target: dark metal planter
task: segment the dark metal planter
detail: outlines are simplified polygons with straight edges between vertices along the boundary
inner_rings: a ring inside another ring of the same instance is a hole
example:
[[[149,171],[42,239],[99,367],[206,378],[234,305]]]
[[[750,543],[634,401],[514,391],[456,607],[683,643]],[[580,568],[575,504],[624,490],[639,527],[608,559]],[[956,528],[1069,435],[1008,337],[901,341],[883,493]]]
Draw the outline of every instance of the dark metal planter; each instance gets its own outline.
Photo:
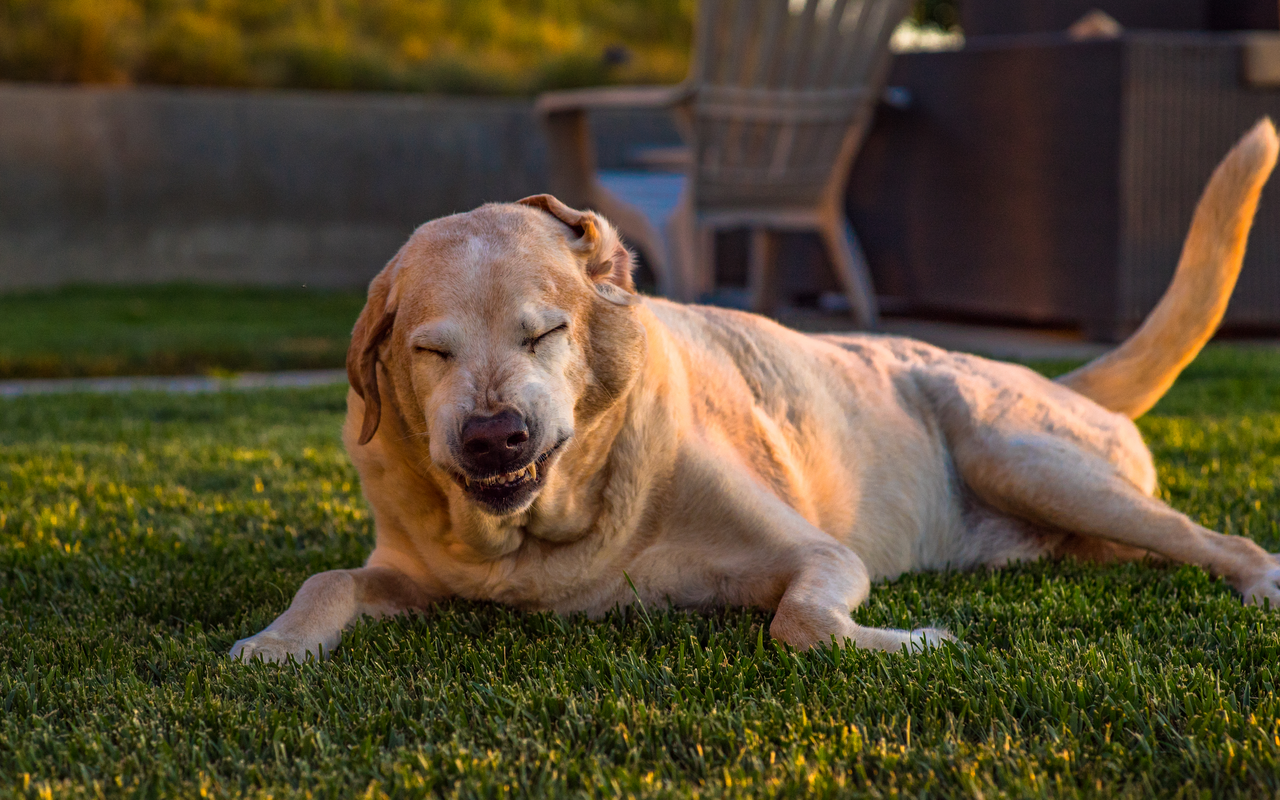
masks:
[[[912,310],[1082,325],[1093,338],[1115,339],[1134,329],[1169,283],[1195,203],[1211,171],[1235,140],[1262,115],[1280,116],[1280,89],[1245,86],[1241,76],[1241,34],[1134,33],[1115,40],[1075,42],[1056,34],[981,37],[960,51],[903,55],[897,58],[890,84],[908,87],[914,102],[907,110],[883,109],[853,171],[847,208],[868,254],[879,293]],[[1225,323],[1238,327],[1280,329],[1280,191],[1273,185],[1264,193],[1245,266]]]
[[[1280,26],[1280,7],[1275,0],[964,0],[959,4],[961,26],[969,37],[997,34],[1014,34],[1062,31],[1085,14],[1095,9],[1103,10],[1128,29],[1229,31],[1246,29],[1275,30]]]

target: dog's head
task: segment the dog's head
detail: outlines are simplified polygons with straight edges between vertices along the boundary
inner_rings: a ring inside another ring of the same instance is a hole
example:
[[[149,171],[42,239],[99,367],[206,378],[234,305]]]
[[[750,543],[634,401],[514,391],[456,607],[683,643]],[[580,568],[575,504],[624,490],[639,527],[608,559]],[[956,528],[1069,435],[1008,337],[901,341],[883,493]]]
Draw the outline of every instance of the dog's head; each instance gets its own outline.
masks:
[[[636,315],[631,256],[610,224],[596,214],[573,210],[549,195],[538,195],[513,204],[493,205],[427,223],[418,229],[371,285],[367,303],[356,324],[346,363],[352,388],[365,400],[359,445],[366,445],[378,431],[384,401],[391,403],[411,437],[427,440],[431,466],[459,486],[465,498],[490,515],[508,515],[528,509],[552,477],[563,450],[577,431],[624,395],[639,370],[644,350],[644,329]]]

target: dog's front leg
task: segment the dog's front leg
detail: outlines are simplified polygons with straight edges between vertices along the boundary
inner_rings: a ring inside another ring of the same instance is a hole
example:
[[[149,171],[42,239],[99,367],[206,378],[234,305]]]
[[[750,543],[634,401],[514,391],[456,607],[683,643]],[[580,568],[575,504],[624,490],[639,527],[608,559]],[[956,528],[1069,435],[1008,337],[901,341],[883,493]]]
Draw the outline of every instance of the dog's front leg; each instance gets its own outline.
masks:
[[[681,457],[679,484],[686,492],[668,506],[676,524],[667,529],[671,538],[664,546],[650,547],[647,559],[633,565],[656,599],[665,596],[675,601],[704,606],[708,600],[769,608],[776,612],[769,631],[773,637],[803,650],[818,645],[852,646],[886,651],[919,650],[954,637],[940,629],[899,630],[862,627],[854,623],[850,613],[870,595],[870,573],[859,554],[816,526],[770,490],[761,486],[756,476],[722,456],[710,445],[688,449]]]
[[[304,582],[287,610],[266,628],[256,635],[237,641],[231,649],[231,657],[247,661],[256,657],[269,662],[285,662],[290,655],[300,663],[309,657],[321,659],[329,655],[339,643],[343,629],[362,616],[383,617],[426,606],[431,599],[416,582],[399,571],[386,567],[366,567],[357,569],[328,571],[314,575]]]
[[[915,652],[954,638],[944,630],[930,628],[911,630],[861,627],[851,620],[851,612],[869,595],[870,581],[867,569],[856,553],[839,543],[811,545],[799,554],[799,565],[785,587],[770,628],[773,637],[801,649],[820,644],[843,646],[850,641],[855,647],[896,652],[904,648]]]

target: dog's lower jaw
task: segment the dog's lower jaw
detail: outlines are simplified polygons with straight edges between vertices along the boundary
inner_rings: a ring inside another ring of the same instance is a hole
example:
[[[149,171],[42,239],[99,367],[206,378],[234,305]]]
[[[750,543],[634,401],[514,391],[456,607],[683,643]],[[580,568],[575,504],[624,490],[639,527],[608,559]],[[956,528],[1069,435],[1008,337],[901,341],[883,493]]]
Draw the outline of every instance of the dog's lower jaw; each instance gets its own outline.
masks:
[[[518,494],[491,499],[464,489],[464,494],[468,502],[472,503],[477,510],[496,518],[509,518],[524,512],[533,504],[537,497],[539,487],[534,486],[526,489],[521,489]]]
[[[472,510],[493,521],[508,520],[528,510],[539,494],[547,475],[547,468],[531,464],[522,470],[518,470],[511,474],[485,480],[470,477],[452,470],[446,470],[457,488],[453,496]]]
[[[481,511],[494,517],[510,517],[526,511],[535,502],[557,461],[556,456],[569,437],[562,438],[552,447],[523,467],[504,474],[478,478],[469,476],[463,471],[448,470],[454,481],[462,488],[464,496]]]

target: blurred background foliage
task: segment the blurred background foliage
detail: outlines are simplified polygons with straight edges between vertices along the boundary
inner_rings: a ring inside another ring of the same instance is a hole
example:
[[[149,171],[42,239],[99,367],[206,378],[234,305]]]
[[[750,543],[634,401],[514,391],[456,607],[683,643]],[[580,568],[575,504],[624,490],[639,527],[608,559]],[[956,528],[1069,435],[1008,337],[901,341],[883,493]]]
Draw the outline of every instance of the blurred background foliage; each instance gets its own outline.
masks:
[[[937,27],[944,31],[951,31],[958,30],[959,20],[958,4],[956,0],[916,0],[910,19],[922,27]]]
[[[555,87],[618,82],[677,81],[684,76],[695,0],[0,0],[0,79],[41,81],[331,89],[519,93]]]
[[[497,94],[523,94],[547,89],[615,83],[676,82],[685,76],[697,0],[0,0],[0,79],[105,84],[150,84]],[[953,27],[956,15],[952,1],[921,0],[913,16],[917,22]]]

